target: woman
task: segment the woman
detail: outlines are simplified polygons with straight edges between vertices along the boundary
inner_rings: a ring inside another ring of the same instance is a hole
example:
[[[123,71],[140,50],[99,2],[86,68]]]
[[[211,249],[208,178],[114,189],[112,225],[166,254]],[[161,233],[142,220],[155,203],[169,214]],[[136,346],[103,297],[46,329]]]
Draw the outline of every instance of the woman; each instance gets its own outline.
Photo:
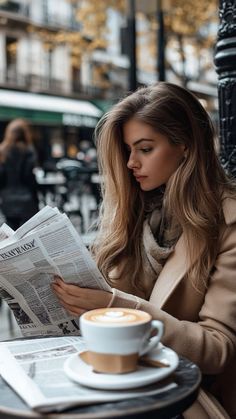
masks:
[[[15,230],[38,211],[38,207],[37,186],[33,169],[36,164],[36,158],[32,142],[32,136],[30,128],[27,122],[21,119],[15,119],[9,123],[6,129],[2,143],[0,145],[0,196],[2,201],[1,205],[1,209],[6,219],[7,224]]]
[[[53,287],[62,305],[72,314],[79,315],[87,310],[105,306],[128,307],[146,310],[155,318],[164,321],[165,331],[162,342],[198,365],[203,373],[203,385],[197,402],[183,416],[192,419],[236,417],[236,367],[235,363],[236,339],[236,186],[228,179],[219,163],[214,146],[214,132],[208,115],[197,99],[187,90],[169,83],[159,83],[139,90],[124,99],[105,115],[97,129],[98,153],[101,170],[104,180],[100,227],[96,242],[93,247],[93,252],[99,268],[113,289],[113,294],[102,291],[86,289],[62,282],[58,277]]]

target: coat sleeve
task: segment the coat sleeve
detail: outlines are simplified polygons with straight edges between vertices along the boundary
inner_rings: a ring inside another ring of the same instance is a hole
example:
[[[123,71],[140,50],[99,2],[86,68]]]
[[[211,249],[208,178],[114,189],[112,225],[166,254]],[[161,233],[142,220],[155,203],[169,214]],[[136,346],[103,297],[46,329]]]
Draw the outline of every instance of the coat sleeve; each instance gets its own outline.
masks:
[[[3,163],[1,164],[0,165],[0,188],[1,190],[4,186],[5,188],[6,182],[6,176],[5,167]]]
[[[34,152],[30,150],[23,156],[23,162],[21,176],[24,184],[28,185],[30,187],[35,187],[36,182],[34,172],[33,174],[33,170],[36,166],[36,158]]]
[[[177,319],[163,310],[157,307],[151,296],[150,301],[146,301],[134,296],[117,290],[113,290],[113,296],[109,306],[138,308],[147,311],[155,318],[164,322],[165,331],[162,342],[173,349],[179,354],[185,356],[197,364],[204,374],[217,374],[223,371],[226,365],[235,357],[236,349],[236,223],[230,226],[227,226],[223,236],[221,249],[218,254],[213,273],[209,281],[209,285],[205,295],[204,302],[200,310],[198,322],[193,322]],[[177,303],[181,304],[181,300]]]

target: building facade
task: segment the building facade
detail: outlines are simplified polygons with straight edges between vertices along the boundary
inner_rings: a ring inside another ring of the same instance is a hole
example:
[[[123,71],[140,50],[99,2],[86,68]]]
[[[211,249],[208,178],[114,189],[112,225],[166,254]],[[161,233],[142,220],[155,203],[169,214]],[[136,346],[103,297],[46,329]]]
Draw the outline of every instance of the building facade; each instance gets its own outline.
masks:
[[[36,144],[42,161],[58,158],[64,156],[75,157],[81,141],[86,140],[92,141],[93,130],[104,109],[104,100],[111,100],[126,88],[128,58],[120,54],[120,38],[119,28],[122,19],[120,15],[108,10],[108,20],[110,27],[107,42],[108,47],[86,53],[85,49],[76,62],[74,51],[79,48],[81,25],[76,16],[79,2],[72,2],[65,0],[41,0],[37,1],[29,0],[0,1],[0,136],[2,137],[5,127],[9,120],[18,117],[22,117],[32,122],[35,129]]]
[[[136,22],[135,42],[136,46],[136,69],[132,68],[130,56],[131,35],[127,10],[122,13],[117,9],[103,6],[98,2],[86,0],[75,1],[63,0],[0,0],[0,137],[9,119],[17,117],[24,117],[32,122],[36,129],[38,146],[40,146],[43,161],[64,154],[73,157],[82,140],[92,141],[93,130],[102,113],[130,89],[129,80],[130,73],[135,70],[138,85],[149,84],[158,80],[158,26],[156,18],[156,1],[148,3],[135,1],[135,12],[133,17]],[[196,47],[207,31],[211,30],[214,37],[214,29],[203,23],[198,34],[199,42],[194,33],[191,37],[180,37],[179,33],[171,31],[167,23],[165,45],[166,77],[168,81],[184,84],[199,96],[211,112],[216,112],[218,103],[217,98],[217,78],[211,58],[211,51],[205,47],[197,56]],[[96,20],[91,22],[93,27],[98,26],[97,32],[85,33],[83,28],[97,12]],[[87,13],[77,15],[80,10],[87,5]],[[104,31],[102,40],[97,38],[100,29]],[[20,94],[25,93],[25,101]],[[99,15],[103,23],[99,22]],[[153,7],[147,7],[153,3]]]

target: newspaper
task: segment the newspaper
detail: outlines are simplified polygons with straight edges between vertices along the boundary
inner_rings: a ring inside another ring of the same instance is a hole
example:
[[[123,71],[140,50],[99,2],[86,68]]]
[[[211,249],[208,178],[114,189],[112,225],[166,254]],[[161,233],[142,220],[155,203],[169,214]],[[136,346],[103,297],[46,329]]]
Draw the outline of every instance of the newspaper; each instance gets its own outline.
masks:
[[[46,337],[39,339],[26,339],[0,343],[0,373],[2,377],[16,392],[27,404],[31,408],[41,412],[60,411],[76,405],[84,405],[94,403],[108,402],[144,396],[149,396],[167,391],[177,387],[172,377],[155,384],[135,389],[123,390],[99,390],[86,387],[73,382],[68,378],[63,369],[64,362],[70,355],[84,350],[85,346],[82,337],[67,336],[54,338]]]
[[[65,282],[77,284],[81,287],[101,289],[111,292],[111,289],[101,274],[88,250],[67,216],[59,212],[57,208],[46,206],[14,232],[10,227],[4,223],[0,229],[0,297],[6,301],[13,313],[19,326],[23,336],[50,335],[56,336],[70,334],[79,335],[79,319],[68,314],[58,301],[50,286],[55,274],[61,276]]]

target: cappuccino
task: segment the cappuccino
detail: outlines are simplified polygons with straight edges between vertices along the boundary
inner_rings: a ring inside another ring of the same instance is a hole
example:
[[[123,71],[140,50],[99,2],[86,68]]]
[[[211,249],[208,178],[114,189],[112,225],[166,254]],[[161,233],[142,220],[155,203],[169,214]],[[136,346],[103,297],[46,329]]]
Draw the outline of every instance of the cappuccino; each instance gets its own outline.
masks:
[[[136,369],[139,356],[143,355],[154,348],[159,343],[163,333],[163,323],[157,320],[153,320],[149,314],[140,310],[125,308],[110,308],[95,309],[84,313],[80,318],[80,326],[81,332],[86,344],[86,353],[88,363],[93,367],[94,371],[106,373],[123,373],[133,371]]]
[[[123,326],[133,324],[140,324],[144,322],[148,322],[151,320],[151,316],[145,312],[132,309],[126,309],[114,308],[110,309],[105,308],[101,309],[93,310],[84,314],[84,319],[88,321],[100,324],[118,325],[122,325]]]

